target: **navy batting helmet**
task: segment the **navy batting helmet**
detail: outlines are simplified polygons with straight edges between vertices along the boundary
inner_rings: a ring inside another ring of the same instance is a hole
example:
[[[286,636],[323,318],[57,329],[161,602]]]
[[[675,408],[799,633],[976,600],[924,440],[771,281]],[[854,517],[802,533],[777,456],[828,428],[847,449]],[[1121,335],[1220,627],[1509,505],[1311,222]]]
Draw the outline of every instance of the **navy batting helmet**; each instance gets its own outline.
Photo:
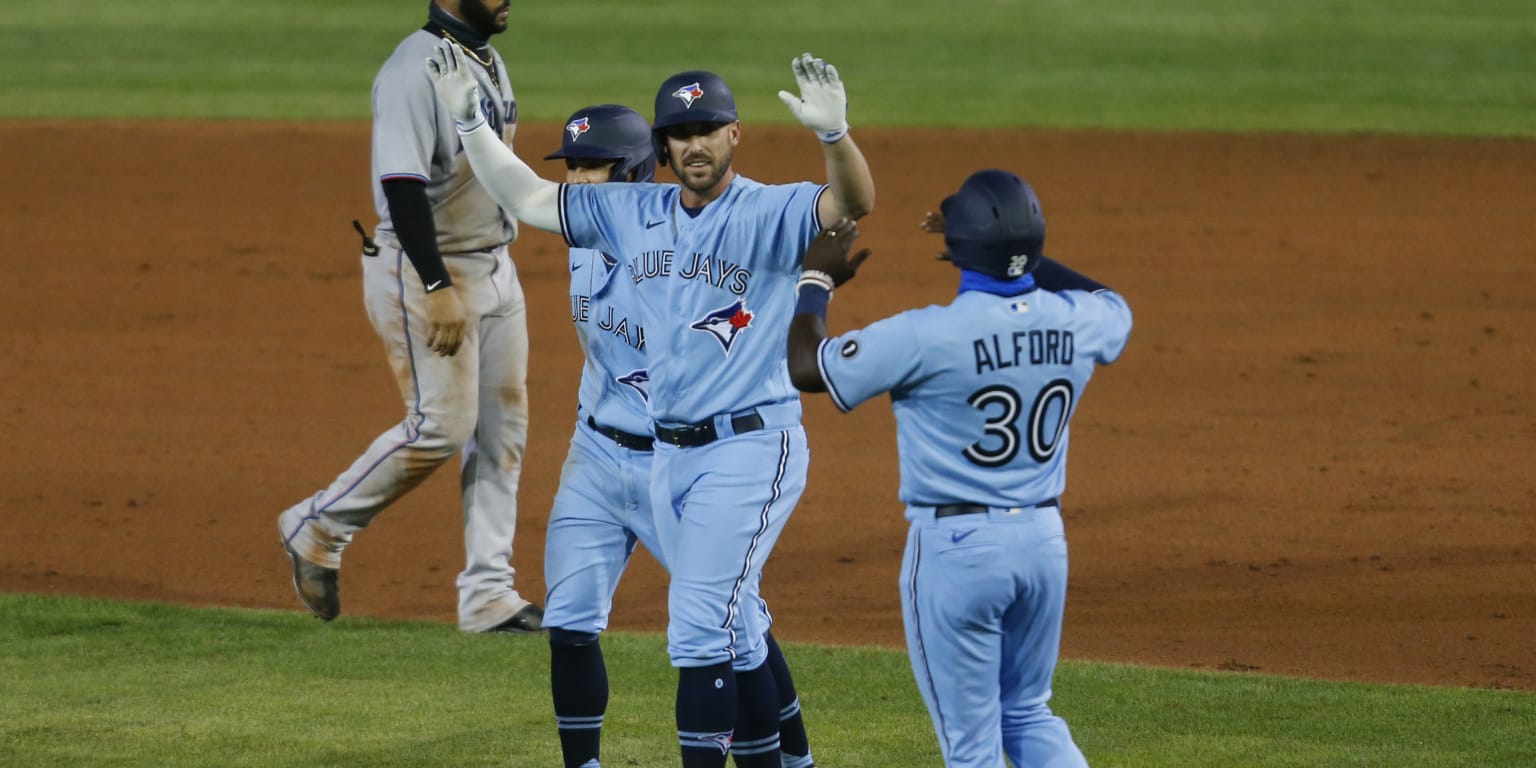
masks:
[[[612,169],[609,180],[647,182],[655,180],[656,158],[652,142],[650,126],[640,114],[624,106],[607,104],[587,107],[572,114],[567,124],[560,149],[548,155],[545,159],[567,158],[617,161]]]
[[[658,156],[666,160],[666,144],[662,133],[667,127],[695,123],[731,123],[739,119],[733,94],[722,78],[710,72],[699,70],[680,72],[668,78],[661,85],[655,98],[653,130]]]
[[[1045,238],[1045,222],[1039,201],[1029,184],[1008,171],[990,169],[974,173],[963,183],[959,191],[942,201],[941,212],[945,220],[944,235],[948,259],[959,267],[1002,279],[1015,279],[1029,273],[1039,264]]]

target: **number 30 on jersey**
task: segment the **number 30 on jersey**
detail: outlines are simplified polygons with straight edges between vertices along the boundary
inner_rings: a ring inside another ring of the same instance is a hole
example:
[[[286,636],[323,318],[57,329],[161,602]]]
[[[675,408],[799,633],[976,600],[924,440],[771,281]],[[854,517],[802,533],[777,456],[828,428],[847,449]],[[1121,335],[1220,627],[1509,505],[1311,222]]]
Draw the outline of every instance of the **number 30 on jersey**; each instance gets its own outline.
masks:
[[[967,400],[968,404],[982,411],[986,418],[983,439],[969,445],[962,452],[966,459],[979,466],[990,468],[1001,467],[1011,462],[1024,447],[1036,463],[1046,463],[1055,455],[1074,403],[1075,393],[1071,381],[1056,378],[1039,391],[1028,411],[1024,433],[1020,430],[1024,399],[1014,388],[1004,385],[992,385],[976,391]]]

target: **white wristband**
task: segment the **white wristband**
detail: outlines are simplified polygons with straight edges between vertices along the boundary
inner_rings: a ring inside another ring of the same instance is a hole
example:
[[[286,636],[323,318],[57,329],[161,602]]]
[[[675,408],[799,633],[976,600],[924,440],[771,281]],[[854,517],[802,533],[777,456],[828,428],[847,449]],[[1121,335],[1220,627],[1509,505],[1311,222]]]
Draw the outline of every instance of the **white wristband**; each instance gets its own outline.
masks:
[[[835,282],[830,274],[817,270],[804,270],[797,285],[797,289],[806,285],[812,285],[826,290],[830,294],[833,290],[835,286]]]

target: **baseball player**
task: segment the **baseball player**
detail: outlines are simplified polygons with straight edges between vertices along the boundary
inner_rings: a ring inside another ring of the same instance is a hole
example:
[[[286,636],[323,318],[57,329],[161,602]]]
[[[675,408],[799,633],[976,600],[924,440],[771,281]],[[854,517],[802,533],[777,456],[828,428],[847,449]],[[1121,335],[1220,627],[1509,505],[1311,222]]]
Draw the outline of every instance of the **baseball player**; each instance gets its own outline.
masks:
[[[676,721],[684,768],[724,765],[728,753],[744,768],[779,765],[780,733],[747,725],[770,720],[750,713],[775,710],[774,684],[759,612],[754,610],[762,567],[803,489],[809,453],[800,421],[800,401],[788,377],[783,344],[803,252],[825,222],[863,216],[873,207],[874,187],[866,162],[847,132],[845,91],[836,70],[806,53],[793,63],[801,94],[779,93],[786,104],[823,142],[829,184],[765,185],[738,175],[730,162],[741,132],[733,97],[723,80],[709,72],[691,71],[672,76],[658,90],[653,124],[659,155],[683,184],[560,185],[541,179],[489,131],[461,53],[441,44],[428,64],[448,109],[458,118],[466,152],[494,198],[523,222],[563,235],[571,246],[596,249],[616,257],[630,280],[645,328],[649,405],[656,445],[652,461],[652,497],[661,547],[670,568],[668,646],[679,675]]]
[[[1133,317],[1120,295],[1042,255],[1046,227],[1039,203],[1029,184],[1005,170],[983,170],[970,176],[928,225],[944,231],[948,259],[961,270],[958,298],[946,305],[906,311],[856,331],[827,339],[824,316],[834,287],[851,278],[868,252],[846,259],[848,246],[821,246],[808,253],[788,343],[790,374],[800,391],[827,392],[842,411],[889,391],[896,417],[901,480],[899,494],[910,522],[900,584],[909,657],[948,767],[997,768],[1006,755],[1014,766],[1087,766],[1066,725],[1048,706],[1060,641],[1067,580],[1067,551],[1058,497],[1064,489],[1070,418],[1096,365],[1113,363],[1127,343]]]
[[[524,298],[507,246],[516,236],[515,224],[485,192],[460,149],[452,118],[441,107],[420,62],[440,43],[455,48],[467,64],[463,73],[477,83],[489,136],[511,143],[517,114],[506,65],[487,40],[507,27],[507,4],[494,0],[434,0],[427,24],[402,41],[380,70],[373,87],[372,187],[380,221],[373,239],[363,238],[364,299],[371,323],[383,341],[405,404],[405,419],[375,439],[367,451],[325,489],[281,513],[278,524],[299,597],[314,614],[328,621],[340,614],[338,577],[342,554],[356,532],[460,450],[466,567],[457,579],[459,628],[469,632],[527,632],[541,630],[541,609],[518,594],[510,561],[516,518],[516,495],[527,434],[528,407],[525,387],[528,339]]]
[[[616,258],[597,250],[570,248],[570,308],[585,359],[580,388],[577,423],[552,510],[546,540],[546,621],[551,649],[551,685],[565,768],[597,768],[609,688],[598,635],[607,627],[614,592],[637,542],[644,545],[666,567],[649,494],[653,440],[648,412],[644,329],[628,278]],[[650,124],[635,111],[613,104],[581,108],[567,120],[560,148],[545,158],[565,160],[567,184],[653,181],[656,162]],[[813,767],[793,681],[781,652],[769,635],[769,658],[780,697],[784,768]]]

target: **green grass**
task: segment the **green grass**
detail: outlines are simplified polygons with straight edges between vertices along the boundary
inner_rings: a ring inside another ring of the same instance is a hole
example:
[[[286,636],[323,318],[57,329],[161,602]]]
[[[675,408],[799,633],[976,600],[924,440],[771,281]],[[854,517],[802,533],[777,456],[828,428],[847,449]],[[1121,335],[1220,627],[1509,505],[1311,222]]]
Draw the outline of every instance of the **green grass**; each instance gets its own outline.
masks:
[[[541,637],[464,636],[448,624],[388,622],[347,617],[327,626],[296,612],[208,609],[0,594],[0,766],[547,766],[560,764],[547,687],[547,649]],[[1536,753],[1536,695],[1504,691],[1311,682],[1266,676],[1165,670],[1074,662],[1061,666],[1054,703],[1094,766],[1530,766]],[[788,644],[785,650],[796,672],[817,758],[823,765],[873,768],[939,764],[937,746],[902,652]],[[671,707],[675,680],[660,636],[616,633],[603,638],[613,689],[604,738],[605,765],[675,765]]]
[[[787,61],[805,49],[836,63],[847,81],[855,125],[1055,126],[1121,129],[1368,132],[1536,136],[1536,6],[1527,0],[1289,0],[960,0],[905,4],[882,0],[778,0],[766,3],[722,3],[705,0],[586,0],[578,3],[513,3],[511,30],[496,41],[510,65],[523,119],[556,122],[584,104],[615,100],[649,113],[656,83],[670,73],[695,66],[718,71],[734,86],[746,121],[783,123],[791,119],[773,94],[792,85]],[[424,20],[425,0],[174,0],[82,6],[45,0],[6,0],[0,21],[0,117],[164,117],[366,119],[372,75],[401,38]]]

